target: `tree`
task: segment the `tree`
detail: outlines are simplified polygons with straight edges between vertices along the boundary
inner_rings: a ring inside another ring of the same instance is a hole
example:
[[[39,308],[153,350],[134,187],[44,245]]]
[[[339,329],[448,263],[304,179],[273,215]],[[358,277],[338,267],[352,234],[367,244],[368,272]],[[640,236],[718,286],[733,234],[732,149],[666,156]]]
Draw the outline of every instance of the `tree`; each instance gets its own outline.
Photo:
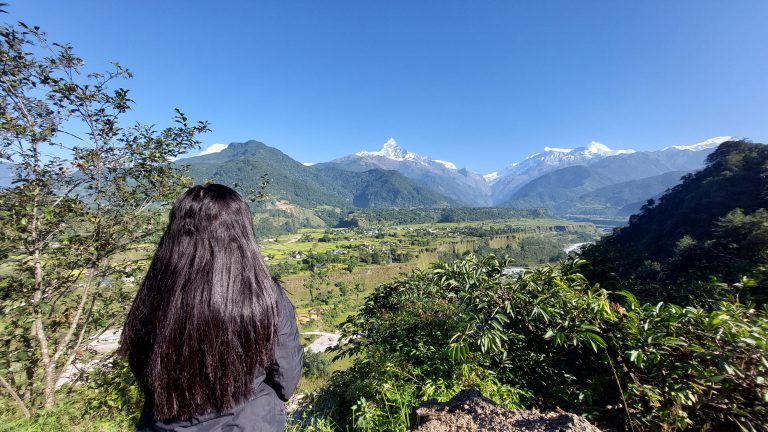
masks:
[[[305,279],[303,285],[308,291],[310,295],[310,303],[314,303],[317,291],[324,285],[328,283],[329,279],[328,274],[328,268],[325,263],[322,256],[316,254],[310,253],[307,258],[307,267],[310,272],[310,277]]]
[[[132,73],[116,63],[105,73],[86,73],[83,60],[75,55],[70,45],[49,43],[41,29],[21,24],[0,26],[0,162],[13,170],[13,185],[0,191],[0,256],[4,260],[0,272],[0,384],[28,417],[35,408],[48,408],[55,404],[57,384],[72,374],[74,364],[84,364],[94,354],[88,347],[92,337],[120,324],[132,295],[131,280],[140,274],[166,214],[165,204],[177,196],[188,179],[173,167],[171,159],[200,145],[196,136],[209,130],[207,122],[191,123],[177,108],[174,125],[161,130],[145,125],[122,126],[121,117],[134,106],[127,89],[110,87],[119,80],[130,78]]]

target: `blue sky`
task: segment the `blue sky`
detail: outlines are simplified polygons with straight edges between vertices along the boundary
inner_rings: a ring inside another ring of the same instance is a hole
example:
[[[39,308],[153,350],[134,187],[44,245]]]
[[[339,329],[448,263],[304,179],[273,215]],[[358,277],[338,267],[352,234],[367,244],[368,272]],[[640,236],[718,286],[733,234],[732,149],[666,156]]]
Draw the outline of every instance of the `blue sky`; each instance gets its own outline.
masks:
[[[19,20],[44,28],[53,41],[69,42],[95,71],[116,60],[133,71],[136,77],[125,83],[137,103],[132,119],[165,125],[177,106],[191,118],[210,120],[213,132],[204,136],[205,145],[258,139],[303,162],[321,162],[364,149],[376,150],[391,136],[410,151],[453,162],[485,174],[547,147],[576,147],[597,140],[613,148],[653,149],[698,142],[717,135],[732,135],[768,143],[768,1],[661,1],[363,0],[186,1],[6,0],[11,4],[3,20]]]

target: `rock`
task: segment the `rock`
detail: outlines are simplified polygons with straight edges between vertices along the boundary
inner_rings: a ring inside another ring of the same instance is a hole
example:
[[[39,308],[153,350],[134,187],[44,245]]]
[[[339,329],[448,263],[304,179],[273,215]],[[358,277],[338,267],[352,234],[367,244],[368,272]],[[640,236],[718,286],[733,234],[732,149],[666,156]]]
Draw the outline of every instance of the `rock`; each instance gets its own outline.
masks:
[[[430,400],[416,410],[416,427],[411,431],[420,432],[495,431],[529,431],[552,432],[600,432],[600,430],[591,424],[583,417],[563,412],[542,413],[534,410],[511,410],[501,406],[483,396],[478,390],[468,389],[460,392],[445,404]]]

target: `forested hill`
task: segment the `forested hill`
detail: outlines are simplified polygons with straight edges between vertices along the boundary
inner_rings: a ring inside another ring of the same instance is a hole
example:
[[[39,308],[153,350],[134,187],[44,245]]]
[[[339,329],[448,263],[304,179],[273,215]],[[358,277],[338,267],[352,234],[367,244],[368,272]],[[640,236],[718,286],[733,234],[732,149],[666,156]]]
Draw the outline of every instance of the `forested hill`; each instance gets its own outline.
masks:
[[[330,166],[325,167],[311,167],[314,171],[325,177],[329,182],[336,184],[351,196],[352,206],[356,208],[399,208],[422,207],[437,207],[458,206],[458,202],[413,181],[396,171],[376,168],[360,172],[346,171]]]
[[[221,152],[180,160],[176,164],[189,167],[189,175],[198,183],[210,181],[231,185],[239,185],[239,189],[246,191],[258,188],[262,175],[266,174],[271,182],[269,192],[277,199],[287,200],[303,207],[312,207],[323,204],[344,207],[350,204],[343,197],[343,189],[276,149],[257,141],[248,141],[243,143],[233,143]]]
[[[477,222],[506,219],[534,219],[551,217],[547,210],[542,208],[524,209],[484,207],[456,207],[452,208],[419,208],[397,209],[360,209],[348,212],[346,216],[338,223],[341,227],[376,225],[423,224],[440,223]]]
[[[725,142],[708,157],[704,170],[684,176],[682,183],[672,188],[656,202],[649,200],[639,213],[631,217],[628,226],[619,229],[582,253],[583,257],[591,262],[588,274],[592,280],[610,284],[621,283],[652,284],[656,287],[645,293],[649,300],[674,300],[682,304],[704,294],[704,290],[697,294],[696,290],[714,289],[708,282],[711,277],[732,284],[740,281],[743,276],[753,277],[752,294],[764,292],[764,275],[768,257],[765,252],[768,245],[768,153],[768,146],[741,141]]]

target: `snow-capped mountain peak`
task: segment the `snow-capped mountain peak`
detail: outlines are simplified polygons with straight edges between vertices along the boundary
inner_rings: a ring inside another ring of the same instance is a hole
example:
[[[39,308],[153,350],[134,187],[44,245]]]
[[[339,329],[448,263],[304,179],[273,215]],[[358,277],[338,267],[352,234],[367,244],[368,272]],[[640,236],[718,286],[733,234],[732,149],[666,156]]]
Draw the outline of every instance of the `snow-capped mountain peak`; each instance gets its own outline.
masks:
[[[382,156],[397,160],[402,160],[407,159],[409,152],[403,148],[398,145],[394,138],[390,138],[383,146],[380,152]]]
[[[418,183],[424,185],[453,200],[476,206],[485,206],[490,205],[490,189],[487,182],[478,174],[464,168],[460,169],[454,163],[444,160],[435,159],[408,151],[399,145],[394,138],[389,138],[378,151],[360,151],[354,154],[338,158],[330,162],[339,168],[359,172],[366,172],[374,168],[397,171],[405,177]]]
[[[415,159],[418,155],[410,152],[399,146],[394,138],[389,138],[379,151],[361,151],[356,153],[357,156],[365,157],[368,156],[382,156],[390,159],[399,161]]]
[[[713,148],[718,146],[724,142],[738,139],[731,136],[720,136],[711,138],[699,143],[691,145],[675,146],[665,148],[664,150],[668,150],[672,149],[681,150],[698,151]]]
[[[451,162],[442,160],[434,160],[426,156],[422,156],[408,151],[399,145],[394,138],[387,140],[379,151],[362,151],[355,153],[357,156],[364,157],[384,157],[391,160],[400,162],[403,161],[410,161],[425,165],[432,165],[437,164],[445,168],[452,170],[457,170],[456,165]]]
[[[483,179],[484,178],[486,182],[491,183],[500,177],[498,172],[494,172],[487,174],[483,175]]]
[[[596,141],[592,141],[586,149],[585,153],[594,154],[600,154],[600,155],[613,153],[611,149],[605,145],[601,143]]]

